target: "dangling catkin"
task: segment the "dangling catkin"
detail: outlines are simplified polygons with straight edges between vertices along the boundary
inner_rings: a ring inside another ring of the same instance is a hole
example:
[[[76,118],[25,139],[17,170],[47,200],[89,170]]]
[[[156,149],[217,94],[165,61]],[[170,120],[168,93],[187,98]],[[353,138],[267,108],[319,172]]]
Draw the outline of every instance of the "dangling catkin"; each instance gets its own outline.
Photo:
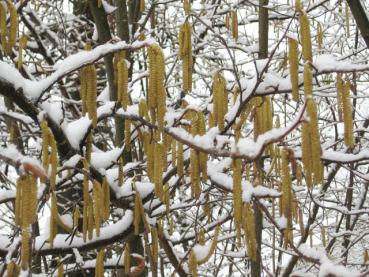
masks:
[[[20,69],[23,63],[23,51],[26,47],[27,43],[27,36],[23,35],[22,35],[19,40],[18,58],[18,69]]]
[[[7,8],[5,3],[6,2],[2,1],[0,3],[0,39],[2,48],[5,50],[7,42],[6,37],[7,30],[6,25],[6,12]]]
[[[158,257],[158,248],[159,250],[158,235],[157,228],[152,226],[151,231],[152,249],[153,259],[155,262],[156,263],[157,263]]]
[[[58,163],[57,152],[57,147],[55,139],[52,133],[49,133],[49,139],[51,147],[51,154],[50,161],[51,165],[50,182],[50,189],[53,190],[55,189],[56,178],[57,172]]]
[[[300,31],[302,46],[302,52],[304,60],[312,62],[312,51],[311,38],[310,25],[309,20],[306,13],[305,12],[301,12],[299,16],[300,26]]]
[[[145,0],[140,0],[140,6],[139,4],[140,8],[140,12],[143,13],[145,10]]]
[[[344,86],[344,82],[343,82],[341,74],[337,74],[336,79],[336,90],[337,106],[339,118],[340,123],[341,122],[343,122],[343,104]]]
[[[292,99],[297,102],[299,97],[298,91],[299,73],[298,48],[298,44],[296,40],[292,38],[288,38],[289,57],[290,71],[290,77],[292,89]]]
[[[18,25],[18,17],[17,10],[15,6],[12,1],[6,1],[9,13],[10,13],[10,25],[8,39],[6,46],[4,50],[5,54],[9,56],[12,52],[12,48],[15,46],[16,42],[17,33]]]
[[[155,155],[154,172],[155,193],[155,196],[160,199],[164,198],[163,197],[163,186],[162,182],[163,168],[163,154],[164,148],[162,144],[158,143],[156,144],[155,145]]]
[[[285,243],[287,243],[291,241],[292,237],[291,238],[292,228],[292,202],[291,179],[290,172],[288,164],[287,151],[287,149],[283,149],[282,152],[282,212],[283,216],[287,219],[287,225],[285,230],[284,231]]]
[[[344,141],[346,146],[350,147],[350,148],[354,146],[353,129],[353,125],[352,110],[350,100],[350,83],[351,82],[347,81],[344,83],[342,99],[343,114],[344,130]]]
[[[57,205],[57,201],[56,196],[54,190],[51,194],[51,213],[49,227],[50,225],[49,242],[50,246],[53,247],[53,245],[54,239],[57,233],[57,222],[58,214]]]
[[[77,229],[78,231],[79,221],[79,211],[78,206],[76,206],[73,213],[73,227]]]
[[[257,249],[256,244],[256,236],[255,229],[254,216],[250,203],[245,203],[243,209],[244,209],[243,214],[244,212],[244,229],[245,239],[247,247],[247,252],[251,260],[255,261],[256,259],[256,253]]]
[[[131,121],[127,119],[125,119],[124,126],[124,139],[125,149],[130,150],[131,148]]]
[[[239,242],[241,241],[241,237],[242,217],[242,184],[241,180],[242,170],[242,160],[240,159],[233,159],[232,168],[233,166],[233,200],[234,220],[236,229],[237,237],[237,241]]]
[[[49,149],[48,151],[49,145],[49,134],[48,125],[46,119],[45,119],[41,121],[42,139],[42,164],[44,169],[46,173],[48,172],[49,162],[50,162],[49,155]]]
[[[188,16],[190,14],[191,8],[190,0],[183,0],[183,8],[186,16]]]
[[[101,197],[102,191],[100,183],[96,182],[94,182],[93,187],[93,199],[94,225],[96,230],[96,234],[98,238],[100,235],[101,215],[102,210],[101,203]]]
[[[165,61],[163,52],[159,45],[153,44],[148,47],[149,67],[149,80],[148,99],[149,107],[151,115],[152,122],[155,123],[156,118],[159,130],[162,130],[164,125],[164,119],[166,108],[166,94],[164,85],[165,79]]]
[[[183,86],[183,90],[186,91],[191,91],[192,89],[192,51],[191,32],[192,34],[191,28],[191,24],[187,21],[185,21],[180,28],[179,37],[179,56],[182,61],[182,66]]]
[[[134,231],[135,235],[139,235],[141,219],[141,215],[140,206],[141,199],[138,192],[136,190],[135,196],[134,213]]]
[[[96,70],[94,65],[90,65],[89,67],[88,65],[87,76],[87,92],[86,98],[87,104],[86,104],[89,117],[92,121],[93,128],[94,127],[96,127],[97,123],[97,89]]]
[[[238,39],[238,24],[237,11],[231,11],[232,25],[232,35],[235,41],[239,40]]]
[[[218,71],[213,77],[213,110],[215,122],[215,126],[219,126],[218,127],[221,132],[224,128],[224,120],[225,112],[226,108],[225,107],[228,103],[226,88],[226,82],[222,74]]]
[[[95,277],[103,277],[104,275],[104,270],[105,272],[104,265],[104,249],[100,249],[98,252],[96,260],[96,262]]]
[[[189,255],[188,261],[188,265],[189,271],[192,277],[196,277],[198,276],[197,271],[197,261],[196,256],[194,250],[192,250]]]
[[[177,145],[177,175],[181,177],[184,176],[184,157],[183,144],[180,142],[178,142]]]
[[[88,239],[91,240],[92,240],[93,236],[93,231],[95,226],[94,225],[94,214],[93,201],[91,197],[92,196],[87,196],[89,197],[88,206],[88,210],[87,225]]]
[[[102,188],[103,192],[104,206],[103,220],[108,220],[110,215],[110,187],[108,183],[107,182],[106,178],[104,176],[103,181]]]
[[[29,265],[30,245],[29,239],[30,241],[30,235],[28,229],[29,228],[25,228],[23,229],[22,230],[22,235],[21,254],[21,267],[24,271],[28,270]]]
[[[118,185],[119,187],[123,185],[124,179],[123,164],[124,164],[123,157],[121,157],[120,159],[119,157],[118,164]]]
[[[58,257],[57,266],[57,276],[59,277],[63,277],[64,275],[64,270],[62,260],[60,256]]]
[[[88,226],[88,217],[89,197],[89,180],[87,175],[84,175],[83,184],[83,241],[86,242]],[[84,170],[88,172],[89,168],[88,162],[85,159],[84,161]]]
[[[11,261],[11,262],[7,264],[7,277],[18,277],[20,272],[20,267],[13,261]]]
[[[125,244],[124,253],[124,271],[127,275],[128,274],[130,273],[130,248],[128,243]]]

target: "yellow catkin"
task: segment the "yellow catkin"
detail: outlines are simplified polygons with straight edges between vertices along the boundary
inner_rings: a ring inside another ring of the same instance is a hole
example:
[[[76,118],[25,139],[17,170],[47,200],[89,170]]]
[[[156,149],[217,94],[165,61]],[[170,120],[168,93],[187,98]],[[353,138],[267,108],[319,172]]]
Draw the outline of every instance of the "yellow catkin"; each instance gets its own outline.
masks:
[[[344,130],[344,141],[345,145],[349,147],[353,147],[354,145],[353,128],[353,124],[352,111],[350,99],[350,82],[348,81],[344,83],[344,85],[342,99],[343,114]]]
[[[337,74],[336,79],[336,86],[337,104],[338,113],[339,117],[339,121],[343,122],[343,104],[344,86],[344,82],[343,82],[341,74]]]
[[[83,67],[80,71],[80,96],[82,108],[82,114],[84,117],[87,111],[87,103],[86,99],[87,95],[87,67]]]
[[[58,214],[57,201],[56,196],[54,190],[51,194],[51,211],[50,220],[49,227],[50,225],[49,242],[51,247],[53,247],[53,242],[55,237],[57,233],[57,226]]]
[[[141,200],[139,193],[136,191],[135,197],[134,210],[134,231],[135,235],[139,235],[140,230],[141,216],[141,211],[140,207],[141,203],[140,204]]]
[[[122,186],[124,181],[124,173],[123,166],[124,162],[122,156],[120,159],[119,157],[118,164],[118,186]]]
[[[236,42],[238,39],[238,24],[237,11],[231,11],[232,27],[232,35]]]
[[[305,232],[305,230],[303,218],[303,212],[301,208],[298,208],[298,216],[299,222],[300,232],[301,236],[303,236]]]
[[[104,211],[103,220],[108,220],[110,215],[110,187],[105,177],[104,176],[103,181],[102,187],[104,198]]]
[[[93,143],[93,135],[92,131],[90,131],[87,136],[86,140],[86,144],[85,157],[86,161],[90,164],[91,162],[91,158]]]
[[[45,119],[41,121],[42,139],[42,164],[45,171],[47,173],[49,165],[50,160],[49,157],[49,149],[48,151],[49,145],[49,133],[47,121]]]
[[[63,277],[64,275],[64,270],[62,260],[60,256],[58,257],[57,266],[57,276],[59,277]]]
[[[191,7],[190,0],[183,0],[183,7],[185,15],[187,16],[189,15],[191,11]]]
[[[126,109],[129,104],[128,87],[128,69],[127,62],[125,58],[126,56],[125,51],[121,51],[121,52],[116,54],[117,72],[116,71],[117,81],[117,96],[118,94],[117,100],[120,101],[121,105],[122,106],[125,111]]]
[[[369,254],[368,250],[365,250],[364,253],[364,264],[367,264],[369,260]]]
[[[8,39],[4,49],[4,51],[6,55],[10,55],[12,52],[12,48],[15,46],[16,42],[17,33],[18,27],[18,17],[17,10],[15,6],[12,1],[8,1],[6,2],[7,4],[8,10],[10,14],[10,26],[9,30]]]
[[[31,200],[32,202],[31,195],[31,188],[28,175],[25,175],[20,177],[22,180],[21,179],[22,185],[22,215],[21,213],[22,221],[22,227],[24,228],[28,228],[32,221],[31,208]]]
[[[292,196],[291,179],[290,172],[288,164],[289,164],[288,157],[287,149],[283,149],[282,152],[282,212],[283,216],[287,219],[287,225],[285,230],[284,231],[285,245],[292,240]]]
[[[156,144],[155,145],[155,154],[154,173],[155,193],[156,197],[157,197],[162,200],[163,196],[163,186],[162,182],[163,168],[163,154],[164,148],[162,144],[158,143]]]
[[[215,126],[218,126],[219,130],[223,131],[224,127],[224,123],[225,109],[226,111],[225,105],[227,105],[228,101],[226,91],[226,82],[222,74],[218,71],[213,77],[213,111],[215,123]]]
[[[0,39],[2,48],[5,49],[7,42],[6,37],[7,33],[6,20],[6,12],[7,8],[5,3],[6,2],[2,1],[0,3]]]
[[[180,177],[184,176],[184,155],[183,144],[180,142],[178,142],[177,145],[177,173]]]
[[[23,183],[23,178],[19,177],[17,181],[16,190],[15,209],[15,224],[19,226],[21,225],[22,206],[22,191]]]
[[[89,67],[88,65],[87,77],[87,81],[86,102],[87,110],[89,117],[89,119],[93,121],[92,122],[93,127],[96,127],[97,123],[97,83],[96,70],[94,65],[90,65]]]
[[[140,0],[140,11],[142,14],[145,10],[145,0]]]
[[[37,219],[37,210],[38,200],[37,195],[38,191],[37,186],[37,178],[34,176],[28,176],[29,179],[28,184],[30,187],[30,212],[29,210],[31,222],[29,223],[31,224],[35,223]]]
[[[174,220],[172,216],[170,219],[169,232],[169,234],[172,236],[174,232]]]
[[[170,209],[170,188],[168,183],[166,183],[164,187],[164,201],[163,201],[166,207],[166,211],[167,215],[169,215]]]
[[[156,227],[152,227],[151,230],[152,249],[153,260],[156,262],[157,262],[158,258],[159,243],[158,242],[158,234],[157,229]]]
[[[74,210],[73,217],[73,223],[74,229],[75,227],[78,231],[79,221],[79,210],[77,206],[76,206]]]
[[[124,123],[124,137],[125,149],[130,150],[131,148],[131,121],[127,119],[126,119]]]
[[[227,13],[225,19],[225,26],[227,30],[230,30],[230,17],[229,13]]]
[[[89,196],[89,180],[87,175],[85,175],[83,181],[83,224],[82,228],[83,234],[83,241],[86,242],[88,225],[88,216]],[[89,168],[87,161],[84,160],[84,170],[88,172]]]
[[[199,152],[199,161],[201,174],[201,178],[204,183],[208,182],[207,181],[208,176],[207,173],[207,165],[208,155],[204,152]],[[200,136],[204,136],[206,133],[206,125],[205,118],[203,112],[199,111],[198,114],[198,133]]]
[[[309,122],[302,124],[302,160],[304,165],[305,177],[308,186],[321,182],[323,177],[323,170],[322,163],[320,159],[320,139],[317,114],[317,108],[315,103],[313,99],[308,99],[307,108],[307,113],[309,118]]]
[[[124,270],[126,274],[130,273],[130,248],[128,244],[128,243],[125,244],[124,253]]]
[[[242,182],[241,178],[242,174],[242,160],[240,159],[234,159],[232,164],[233,170],[233,200],[234,220],[237,232],[237,239],[240,243],[240,238],[241,232],[240,232],[242,225]]]
[[[104,275],[104,255],[105,257],[104,249],[100,249],[98,252],[96,260],[96,262],[95,277],[103,277]]]
[[[144,120],[148,121],[150,120],[148,112],[147,104],[145,99],[141,99],[139,103],[139,115],[140,117],[146,119]]]
[[[179,56],[182,61],[182,68],[183,86],[183,90],[186,91],[191,91],[192,89],[192,51],[191,32],[192,34],[191,28],[191,24],[187,21],[185,22],[184,22],[180,28],[179,37]]]
[[[100,235],[101,215],[101,211],[102,213],[100,202],[101,204],[101,195],[102,191],[100,183],[96,182],[94,182],[93,187],[93,199],[94,225],[96,230],[96,234],[98,238]]]
[[[214,236],[210,246],[209,252],[207,254],[203,259],[197,260],[197,264],[200,265],[206,262],[207,262],[214,252],[218,241],[219,231],[220,230],[219,226],[216,226]]]
[[[199,197],[201,192],[200,183],[200,173],[199,168],[200,170],[199,161],[199,156],[197,151],[193,149],[191,149],[190,156],[190,165],[191,189],[191,193],[192,197],[197,198]]]
[[[247,248],[247,252],[251,260],[255,261],[256,259],[256,253],[257,249],[256,244],[256,237],[254,220],[254,216],[250,203],[245,203],[244,206],[244,212],[243,210],[244,216],[244,231],[246,244]]]
[[[21,266],[22,270],[28,270],[29,266],[30,250],[30,235],[28,229],[29,228],[26,228],[22,230],[22,236],[21,255]]]
[[[349,36],[350,36],[350,19],[349,8],[348,3],[349,2],[345,1],[345,23],[346,35]]]
[[[191,276],[196,277],[198,276],[197,271],[197,261],[196,256],[193,250],[192,250],[189,255],[188,264],[189,271],[191,275]]]
[[[51,151],[50,161],[51,165],[50,182],[50,189],[53,190],[55,189],[56,178],[57,172],[58,163],[57,154],[57,145],[53,135],[51,134],[53,133],[48,133],[50,134],[49,139],[50,139]]]
[[[149,67],[149,77],[148,100],[151,117],[152,122],[155,123],[156,119],[159,130],[162,130],[164,125],[164,119],[166,108],[166,94],[164,85],[165,79],[165,60],[163,52],[159,45],[153,44],[148,47]]]
[[[11,262],[7,264],[7,277],[18,277],[20,272],[20,267],[13,261],[11,261]]]
[[[301,1],[302,0],[296,0],[295,3],[295,9],[297,12],[301,12],[303,7]]]
[[[310,25],[309,20],[306,13],[305,12],[301,12],[299,16],[300,27],[300,31],[302,46],[302,52],[304,60],[312,62],[312,49],[311,38]]]
[[[88,221],[87,225],[88,239],[91,240],[92,240],[93,236],[93,231],[95,226],[94,221],[94,213],[93,202],[91,196],[89,196],[88,207]]]
[[[22,35],[19,40],[18,58],[18,64],[17,62],[18,69],[20,69],[23,63],[23,51],[26,47],[27,43],[27,36],[23,35]]]
[[[298,44],[296,40],[292,38],[288,38],[289,57],[290,71],[290,77],[292,89],[292,99],[297,102],[299,98],[298,88],[299,78],[299,73],[298,48]]]

